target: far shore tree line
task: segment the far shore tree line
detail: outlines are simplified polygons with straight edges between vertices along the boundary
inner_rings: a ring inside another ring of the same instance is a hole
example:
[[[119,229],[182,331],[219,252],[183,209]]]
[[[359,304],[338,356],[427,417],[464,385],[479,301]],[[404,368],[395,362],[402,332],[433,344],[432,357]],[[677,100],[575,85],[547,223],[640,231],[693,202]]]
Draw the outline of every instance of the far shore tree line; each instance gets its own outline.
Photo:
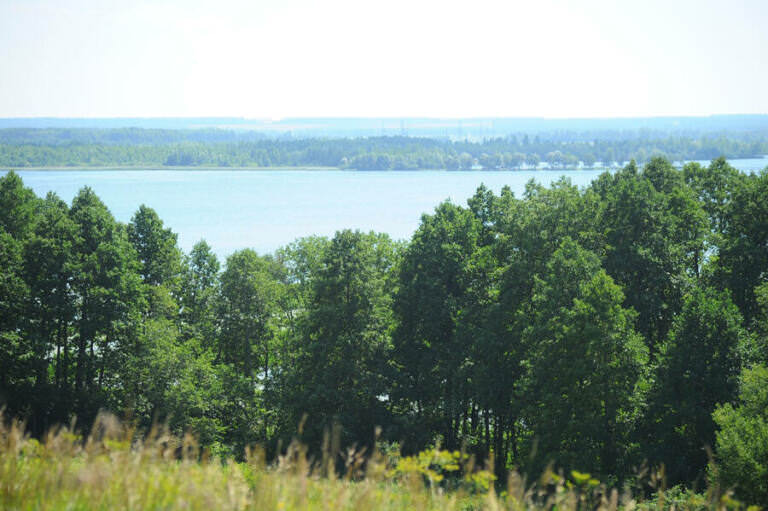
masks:
[[[323,139],[270,138],[210,130],[140,130],[0,129],[0,168],[47,167],[326,167],[359,170],[413,170],[436,169],[461,170],[495,170],[601,168],[620,167],[630,160],[644,163],[655,157],[663,156],[672,161],[710,160],[724,154],[728,158],[758,157],[768,153],[768,138],[761,133],[688,136],[632,136],[619,133],[595,133],[593,139],[559,133],[530,136],[524,134],[478,141],[420,138],[399,136]]]
[[[405,454],[433,446],[467,450],[481,461],[492,460],[499,476],[514,467],[535,478],[545,467],[588,472],[607,482],[628,481],[644,466],[664,466],[668,484],[702,489],[708,478],[746,502],[768,502],[768,216],[768,172],[741,174],[720,157],[707,166],[691,163],[678,170],[661,157],[640,166],[633,162],[579,190],[565,177],[546,188],[531,181],[519,198],[506,187],[498,194],[481,186],[465,206],[445,201],[425,216],[409,242],[395,242],[384,234],[342,230],[332,237],[304,237],[270,255],[243,248],[221,263],[204,240],[186,254],[178,248],[176,235],[149,206],[141,206],[128,224],[117,222],[91,188],[83,188],[69,205],[52,193],[38,198],[14,171],[0,178],[0,399],[6,415],[24,419],[32,435],[42,435],[50,426],[73,421],[86,429],[101,410],[111,411],[145,432],[156,422],[166,422],[174,433],[193,432],[210,450],[241,457],[247,445],[262,443],[270,460],[295,437],[318,453],[326,431],[338,432],[338,448],[396,442]],[[712,448],[716,469],[710,467],[707,448]]]

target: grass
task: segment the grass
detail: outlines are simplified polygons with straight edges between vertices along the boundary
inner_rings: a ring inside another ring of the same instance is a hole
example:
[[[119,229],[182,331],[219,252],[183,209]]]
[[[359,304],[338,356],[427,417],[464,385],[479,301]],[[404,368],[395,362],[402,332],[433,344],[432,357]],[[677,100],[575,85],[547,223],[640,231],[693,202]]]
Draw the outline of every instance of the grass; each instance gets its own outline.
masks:
[[[345,477],[335,476],[331,456],[312,463],[301,446],[293,445],[273,464],[267,466],[259,448],[248,450],[245,463],[216,458],[199,448],[192,437],[176,438],[159,429],[142,438],[109,416],[101,416],[89,437],[83,439],[68,428],[53,430],[39,441],[26,436],[22,424],[14,423],[0,427],[0,510],[261,510],[457,510],[600,509],[730,509],[740,507],[727,496],[701,495],[677,491],[656,493],[646,502],[633,497],[629,491],[609,490],[586,474],[575,472],[566,478],[547,472],[537,484],[528,485],[516,472],[511,474],[505,490],[497,493],[491,473],[474,467],[471,459],[461,453],[433,450],[411,457],[375,453],[367,458],[350,450],[345,457]]]

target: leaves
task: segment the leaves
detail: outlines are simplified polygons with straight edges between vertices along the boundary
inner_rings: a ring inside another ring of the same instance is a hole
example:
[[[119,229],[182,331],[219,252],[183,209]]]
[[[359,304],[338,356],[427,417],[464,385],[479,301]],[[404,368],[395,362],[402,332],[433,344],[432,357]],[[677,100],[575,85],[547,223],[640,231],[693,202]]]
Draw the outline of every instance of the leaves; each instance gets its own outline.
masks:
[[[69,207],[53,194],[38,200],[14,172],[0,178],[0,399],[10,414],[24,418],[34,434],[72,418],[87,426],[102,407],[127,416],[143,432],[160,420],[177,433],[190,430],[215,451],[241,457],[250,443],[262,442],[273,460],[298,432],[315,453],[328,450],[322,466],[343,468],[342,449],[356,444],[357,468],[376,441],[399,442],[404,454],[395,474],[416,474],[436,485],[462,484],[482,492],[514,466],[533,475],[548,466],[571,476],[551,480],[563,492],[575,485],[597,495],[600,479],[628,483],[641,460],[665,464],[670,482],[692,482],[702,475],[708,462],[703,446],[716,444],[723,484],[735,484],[738,496],[763,487],[738,473],[763,474],[763,374],[768,348],[765,172],[748,176],[736,173],[722,160],[678,170],[659,158],[640,168],[634,162],[580,190],[564,178],[547,188],[530,182],[521,198],[480,187],[465,207],[445,202],[423,217],[410,242],[393,242],[387,235],[343,230],[330,239],[309,236],[266,256],[247,249],[229,255],[223,270],[212,248],[201,241],[184,257],[174,234],[149,207],[141,206],[127,226],[118,222],[90,188],[81,189]],[[477,159],[460,144],[451,165],[472,167]],[[479,163],[496,167],[507,163],[507,154],[487,150]],[[490,470],[462,472],[473,456]],[[553,149],[541,152],[559,166],[567,157]],[[405,160],[378,158],[376,165],[411,165]],[[528,160],[532,146],[524,154],[509,153],[509,162]],[[451,450],[415,454],[437,444]]]

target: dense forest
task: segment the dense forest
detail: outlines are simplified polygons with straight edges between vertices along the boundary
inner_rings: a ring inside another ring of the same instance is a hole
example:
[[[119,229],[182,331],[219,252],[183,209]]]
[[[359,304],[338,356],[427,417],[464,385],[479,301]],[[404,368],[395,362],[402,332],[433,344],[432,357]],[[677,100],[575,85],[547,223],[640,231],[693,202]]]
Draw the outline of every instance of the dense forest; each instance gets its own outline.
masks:
[[[672,161],[709,160],[723,155],[729,158],[757,157],[768,153],[768,139],[764,131],[692,136],[670,135],[658,132],[555,132],[532,135],[524,134],[478,140],[458,140],[401,136],[379,136],[364,138],[318,138],[268,137],[257,132],[208,129],[194,130],[171,130],[128,128],[116,129],[48,129],[11,128],[0,130],[0,167],[14,168],[35,167],[116,167],[133,166],[206,167],[250,167],[315,166],[362,170],[396,170],[447,169],[451,170],[544,168],[606,167],[619,166],[631,160],[643,163],[661,155]]]
[[[212,130],[220,133],[258,133],[270,136],[290,135],[300,138],[324,138],[405,135],[434,138],[477,139],[491,138],[521,133],[537,135],[567,134],[568,138],[579,134],[589,138],[639,138],[671,136],[699,137],[726,133],[730,136],[741,136],[748,132],[765,134],[768,129],[768,114],[725,114],[704,116],[621,117],[607,118],[481,117],[457,118],[411,117],[290,117],[274,119],[239,117],[143,117],[77,118],[55,117],[0,118],[0,131],[6,128],[67,130],[74,127],[80,131],[97,130],[102,132],[130,128],[184,132]]]
[[[240,249],[221,263],[203,240],[186,255],[177,247],[176,236],[149,206],[142,206],[127,225],[117,222],[92,190],[84,187],[69,205],[53,194],[37,198],[14,171],[0,178],[0,395],[6,415],[22,417],[33,434],[72,420],[86,428],[101,410],[112,411],[142,430],[163,421],[175,432],[191,431],[211,450],[241,457],[246,444],[262,443],[272,458],[294,437],[319,450],[326,431],[336,431],[339,446],[397,442],[405,454],[437,445],[450,450],[462,448],[482,459],[493,460],[498,475],[514,467],[534,477],[550,463],[564,470],[579,469],[616,483],[632,478],[645,466],[664,466],[667,482],[701,489],[709,479],[747,502],[768,503],[768,173],[741,174],[720,157],[707,166],[691,163],[678,170],[661,157],[640,167],[633,162],[579,190],[566,177],[547,188],[531,182],[519,198],[505,188],[498,195],[481,186],[465,207],[445,201],[424,217],[409,242],[393,242],[387,235],[345,230],[331,238],[302,238],[270,255]],[[347,148],[418,147],[428,152],[500,151],[513,142],[502,140],[476,144],[376,138],[327,144],[327,157],[347,154]],[[81,147],[83,158],[95,147],[111,158],[114,151],[177,151],[176,146],[105,146]],[[267,142],[310,155],[314,141]],[[36,148],[55,160],[78,146]],[[3,150],[32,151],[33,146],[3,146]]]

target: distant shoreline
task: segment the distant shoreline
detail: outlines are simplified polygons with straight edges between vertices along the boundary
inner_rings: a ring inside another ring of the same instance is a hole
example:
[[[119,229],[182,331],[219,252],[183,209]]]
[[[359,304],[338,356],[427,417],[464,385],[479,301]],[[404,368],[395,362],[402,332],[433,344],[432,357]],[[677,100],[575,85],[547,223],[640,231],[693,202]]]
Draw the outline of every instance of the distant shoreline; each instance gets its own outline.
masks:
[[[13,170],[17,172],[24,171],[124,171],[128,170],[131,171],[274,171],[278,170],[293,171],[339,171],[344,170],[337,167],[305,166],[286,166],[264,167],[251,166],[241,167],[201,166],[146,166],[138,165],[136,166],[73,166],[21,167],[0,167],[0,170],[5,171]]]
[[[431,172],[448,172],[465,173],[484,172],[513,173],[524,172],[583,171],[608,170],[620,168],[616,166],[609,168],[598,166],[577,168],[573,167],[561,168],[543,168],[533,169],[529,168],[513,169],[447,169],[443,168],[407,169],[358,169],[331,167],[290,166],[252,167],[178,166],[163,167],[159,166],[104,166],[96,167],[74,166],[70,167],[52,166],[50,167],[0,167],[0,171],[8,171],[12,170],[16,172],[31,171],[51,171],[55,172],[78,171],[145,171],[149,172],[160,171],[257,171],[325,171],[366,173],[371,172],[404,173]]]
[[[144,171],[148,172],[163,171],[188,172],[203,171],[251,171],[255,172],[266,171],[304,171],[363,172],[399,172],[403,173],[426,172],[453,172],[462,173],[485,172],[513,173],[524,172],[568,172],[581,171],[612,170],[623,168],[629,162],[624,162],[620,165],[613,165],[609,167],[598,165],[587,167],[571,167],[553,168],[549,167],[531,168],[502,168],[498,169],[488,168],[458,169],[436,168],[410,169],[367,169],[341,168],[334,166],[270,166],[266,167],[256,166],[166,166],[158,165],[98,166],[38,166],[22,167],[0,166],[0,172],[14,171],[18,172],[29,171],[46,171],[57,172],[76,171],[80,172],[95,171]],[[765,160],[768,167],[768,155],[761,155],[748,158],[726,158],[730,162],[745,160]],[[673,165],[679,169],[685,162],[674,161]],[[704,162],[709,160],[690,160]]]

